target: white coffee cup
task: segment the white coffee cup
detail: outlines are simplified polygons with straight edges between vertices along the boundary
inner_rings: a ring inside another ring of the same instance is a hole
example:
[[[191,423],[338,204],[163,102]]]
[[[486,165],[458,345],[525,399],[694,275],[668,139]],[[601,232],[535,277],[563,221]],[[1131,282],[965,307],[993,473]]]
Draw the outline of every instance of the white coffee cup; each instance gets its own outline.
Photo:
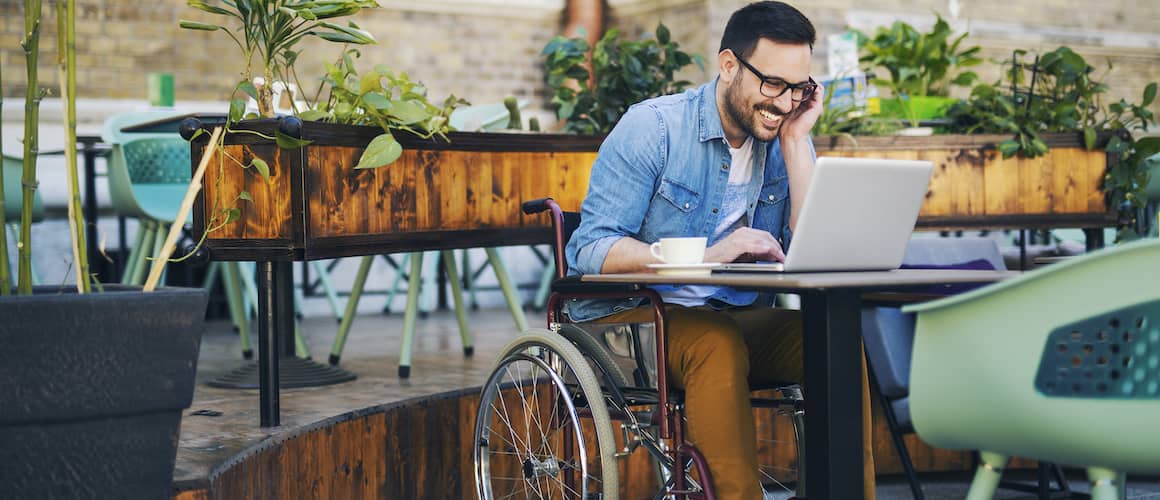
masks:
[[[674,238],[663,238],[649,246],[653,257],[666,264],[675,265],[700,264],[704,257],[707,240],[705,237],[678,237]]]

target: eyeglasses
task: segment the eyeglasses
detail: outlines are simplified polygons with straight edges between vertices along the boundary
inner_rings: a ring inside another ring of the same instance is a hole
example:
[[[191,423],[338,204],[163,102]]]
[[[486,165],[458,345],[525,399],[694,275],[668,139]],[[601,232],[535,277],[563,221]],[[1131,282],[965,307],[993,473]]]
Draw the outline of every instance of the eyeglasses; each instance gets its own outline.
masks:
[[[735,53],[734,55],[741,64],[750,71],[754,73],[761,81],[760,91],[763,96],[771,98],[777,98],[790,91],[790,99],[795,102],[802,102],[810,99],[817,88],[818,84],[811,78],[804,82],[792,84],[780,78],[766,76]]]

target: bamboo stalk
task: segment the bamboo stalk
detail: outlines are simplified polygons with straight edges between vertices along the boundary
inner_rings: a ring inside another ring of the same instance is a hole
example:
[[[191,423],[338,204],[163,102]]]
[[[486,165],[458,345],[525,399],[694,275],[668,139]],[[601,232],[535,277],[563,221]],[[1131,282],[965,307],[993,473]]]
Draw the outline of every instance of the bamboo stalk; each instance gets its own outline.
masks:
[[[11,271],[9,265],[9,260],[7,226],[8,223],[4,207],[6,202],[4,192],[4,179],[2,166],[0,168],[0,296],[10,295],[11,291]],[[3,157],[2,134],[0,134],[0,162]],[[0,110],[2,110],[3,98],[3,92],[0,90]],[[0,116],[0,123],[2,123],[2,116]],[[0,82],[3,82],[2,77],[0,77]]]
[[[81,204],[79,178],[77,170],[76,103],[75,12],[75,0],[57,0],[58,54],[58,62],[60,70],[60,93],[66,109],[65,138],[65,156],[69,195],[68,212],[76,285],[78,293],[87,293],[91,291],[91,281],[89,277],[89,264],[87,258],[85,226]]]
[[[34,197],[38,184],[36,174],[38,147],[39,105],[43,96],[39,88],[38,72],[39,38],[40,30],[41,0],[25,0],[25,38],[20,42],[26,57],[27,76],[24,125],[24,150],[22,180],[22,204],[20,230],[17,244],[18,254],[18,294],[32,294],[31,258],[32,254],[30,240]]]
[[[185,222],[198,194],[202,187],[202,179],[218,144],[223,130],[223,127],[215,127],[199,162],[198,168],[193,175],[189,187],[160,251],[155,258],[144,286],[143,291],[148,292],[155,290],[165,266],[173,252]]]

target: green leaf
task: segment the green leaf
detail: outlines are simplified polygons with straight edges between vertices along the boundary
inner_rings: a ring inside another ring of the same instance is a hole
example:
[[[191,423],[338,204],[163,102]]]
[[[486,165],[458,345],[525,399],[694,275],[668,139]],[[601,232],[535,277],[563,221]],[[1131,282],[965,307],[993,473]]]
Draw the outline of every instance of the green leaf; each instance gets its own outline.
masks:
[[[1092,127],[1085,127],[1083,130],[1084,142],[1085,148],[1089,150],[1093,149],[1095,145],[1097,138],[1097,134],[1096,130]]]
[[[1141,104],[1142,107],[1146,107],[1151,105],[1155,99],[1157,94],[1157,82],[1150,82],[1145,88],[1143,95],[1143,101]]]
[[[226,215],[226,219],[223,224],[227,224],[231,223],[240,219],[241,213],[240,209],[236,208],[229,208],[224,210]]]
[[[276,142],[281,149],[296,149],[310,144],[314,141],[303,139],[295,138],[284,133],[279,130],[275,135]]]
[[[220,26],[206,23],[184,20],[180,20],[179,25],[181,28],[205,31],[217,31],[224,28]]]
[[[1000,142],[997,146],[997,148],[1003,156],[1003,158],[1009,158],[1018,152],[1020,148],[1020,144],[1014,140],[1005,140]]]
[[[243,191],[238,195],[238,199],[252,202],[253,200],[250,193],[247,191]]]
[[[259,158],[253,158],[250,163],[246,168],[253,167],[263,178],[266,182],[270,182],[270,170],[268,164],[263,160]]]
[[[374,92],[381,91],[383,88],[381,82],[381,76],[378,72],[372,71],[367,73],[366,73],[360,77],[359,90],[359,94],[366,94],[370,92]]]
[[[665,45],[669,44],[671,40],[671,34],[669,30],[663,23],[659,23],[656,30],[656,38],[659,43]]]
[[[413,100],[394,101],[390,114],[403,124],[412,124],[421,122],[427,120],[431,115],[422,102]]]
[[[228,115],[230,123],[236,122],[241,120],[245,111],[246,101],[240,98],[231,99]]]
[[[359,163],[353,168],[358,169],[369,169],[382,167],[394,162],[402,155],[402,147],[392,135],[388,133],[375,137],[368,146],[360,158]]]
[[[258,99],[258,92],[256,88],[253,83],[247,80],[244,80],[238,83],[237,89],[241,91],[250,97],[256,100]]]
[[[392,101],[383,95],[378,93],[371,93],[363,96],[362,99],[364,104],[381,111],[390,111],[393,107]]]
[[[298,114],[299,118],[305,121],[321,121],[325,119],[330,118],[330,116],[327,112],[320,110],[308,110]]]
[[[219,7],[210,5],[201,0],[189,0],[186,5],[202,11],[210,13],[235,17],[235,18],[239,17],[236,13]]]
[[[329,22],[322,22],[321,25],[334,31],[349,36],[353,41],[349,43],[362,44],[376,44],[377,42],[372,34],[364,30],[349,26],[343,26]]]

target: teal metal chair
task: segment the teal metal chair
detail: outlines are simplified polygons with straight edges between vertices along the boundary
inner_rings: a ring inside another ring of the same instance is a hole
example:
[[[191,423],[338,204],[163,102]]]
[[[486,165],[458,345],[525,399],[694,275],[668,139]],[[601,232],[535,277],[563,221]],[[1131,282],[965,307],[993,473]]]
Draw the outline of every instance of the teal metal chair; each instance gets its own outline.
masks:
[[[435,268],[424,269],[424,253],[428,254],[426,262],[430,264],[436,260],[434,252],[413,252],[405,255],[397,271],[388,306],[406,267],[408,282],[398,375],[402,378],[409,378],[416,325],[420,307],[420,293],[424,288],[423,277],[433,277],[437,272]],[[362,294],[375,256],[364,256],[361,260],[339,328],[334,340],[329,358],[330,365],[338,365]],[[452,250],[441,250],[440,255],[451,289],[451,295],[465,356],[472,357],[474,349],[461,288],[459,270]],[[518,292],[496,248],[487,247],[485,251],[517,327],[522,332],[528,325]],[[432,283],[428,283],[427,290],[431,290]]]
[[[137,218],[141,225],[127,261],[122,283],[139,285],[144,281],[148,261],[158,252],[166,236],[166,230],[174,221],[190,180],[190,145],[176,133],[166,136],[154,136],[129,139],[113,148],[108,167],[108,182],[111,200],[118,214]]]
[[[936,447],[979,450],[982,459],[967,497],[973,500],[991,498],[1010,455],[1085,467],[1092,483],[1092,499],[1112,500],[1121,498],[1126,473],[1160,473],[1160,325],[1160,241],[1149,239],[1093,252],[1028,273],[1020,277],[945,299],[904,308],[917,314],[910,387],[911,417],[920,438]]]
[[[7,227],[0,229],[0,237],[10,238],[8,246],[11,258],[15,256],[16,248],[13,242],[17,241],[18,237],[17,231],[20,223],[22,199],[21,181],[22,175],[22,159],[15,157],[4,155],[2,161],[4,184],[4,210]],[[32,222],[42,221],[45,216],[45,210],[43,202],[38,191],[36,191],[33,201]],[[34,285],[40,284],[39,276],[33,267],[32,280]],[[14,267],[11,279],[16,280]],[[15,283],[9,283],[8,286],[15,286]]]

